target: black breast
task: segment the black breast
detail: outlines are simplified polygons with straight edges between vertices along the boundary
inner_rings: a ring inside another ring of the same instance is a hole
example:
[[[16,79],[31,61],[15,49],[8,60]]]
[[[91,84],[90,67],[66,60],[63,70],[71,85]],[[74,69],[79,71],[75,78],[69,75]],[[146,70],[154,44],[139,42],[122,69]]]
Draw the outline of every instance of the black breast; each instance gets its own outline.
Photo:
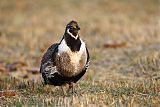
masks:
[[[68,46],[71,50],[71,51],[76,52],[74,51],[79,51],[81,46],[81,42],[79,37],[76,39],[73,38],[68,34],[65,35],[65,40]]]

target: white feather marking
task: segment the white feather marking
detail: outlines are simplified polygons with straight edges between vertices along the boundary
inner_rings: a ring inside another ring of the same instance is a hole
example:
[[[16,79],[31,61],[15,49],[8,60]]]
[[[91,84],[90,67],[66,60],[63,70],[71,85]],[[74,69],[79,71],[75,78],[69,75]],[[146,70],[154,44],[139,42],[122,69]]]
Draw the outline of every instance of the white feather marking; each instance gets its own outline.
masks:
[[[71,29],[67,29],[67,33],[72,37],[75,39],[79,38],[78,37],[78,33],[75,37],[69,30]]]
[[[58,72],[56,66],[53,67],[51,64],[49,67],[48,65],[45,69],[45,71],[50,72],[50,74],[54,74],[54,73]]]
[[[64,39],[63,39],[58,47],[58,52],[59,56],[62,52],[68,52],[70,49],[67,45]]]
[[[86,52],[86,47],[84,42],[80,39],[81,43],[81,46],[79,51],[77,52],[72,52],[71,50],[66,43],[65,39],[63,39],[58,47],[58,54],[62,53],[63,52],[72,53],[79,54],[80,52],[81,56],[85,50]]]

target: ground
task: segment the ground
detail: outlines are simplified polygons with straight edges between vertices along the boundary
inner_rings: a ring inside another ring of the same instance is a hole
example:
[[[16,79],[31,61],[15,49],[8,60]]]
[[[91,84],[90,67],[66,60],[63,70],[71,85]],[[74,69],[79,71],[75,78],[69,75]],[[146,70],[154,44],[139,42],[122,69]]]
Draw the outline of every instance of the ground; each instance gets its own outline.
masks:
[[[63,1],[51,0],[3,0],[0,4],[0,83],[0,106],[55,106],[76,107],[78,106],[85,107],[126,106],[134,107],[139,106],[151,106],[156,107],[160,106],[160,31],[159,0],[80,0],[82,1],[74,0]],[[86,43],[90,53],[91,59],[90,67],[84,77],[75,86],[76,93],[73,94],[69,92],[67,96],[63,96],[62,92],[59,87],[49,86],[44,86],[42,80],[41,76],[38,72],[41,58],[48,47],[52,44],[59,41],[61,39],[65,29],[66,24],[72,20],[77,20],[81,28],[80,35]]]

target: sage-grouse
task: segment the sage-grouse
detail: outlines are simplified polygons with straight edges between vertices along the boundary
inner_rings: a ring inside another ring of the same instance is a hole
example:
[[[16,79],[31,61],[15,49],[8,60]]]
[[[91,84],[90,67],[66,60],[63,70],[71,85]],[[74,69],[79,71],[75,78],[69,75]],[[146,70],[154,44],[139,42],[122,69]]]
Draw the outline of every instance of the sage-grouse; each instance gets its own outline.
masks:
[[[72,21],[68,23],[66,27],[65,32],[60,42],[61,43],[56,43],[50,46],[47,51],[43,56],[41,62],[40,73],[42,73],[42,76],[44,80],[44,83],[47,84],[57,86],[62,86],[68,84],[70,90],[71,88],[73,93],[73,83],[75,83],[85,74],[89,64],[89,53],[87,48],[85,44],[81,38],[80,37],[78,32],[80,29],[80,28],[76,21]],[[61,87],[63,91],[64,92],[65,92],[63,88],[64,87]]]

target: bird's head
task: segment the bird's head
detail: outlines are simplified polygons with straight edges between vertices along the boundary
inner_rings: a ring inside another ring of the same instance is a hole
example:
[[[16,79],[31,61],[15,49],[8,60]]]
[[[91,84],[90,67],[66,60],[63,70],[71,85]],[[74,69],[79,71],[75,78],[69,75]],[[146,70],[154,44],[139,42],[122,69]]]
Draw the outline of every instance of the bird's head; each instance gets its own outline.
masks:
[[[80,28],[77,22],[72,20],[73,21],[71,21],[67,24],[65,33],[69,34],[72,38],[77,39],[79,35],[78,34],[78,30],[79,32]]]

